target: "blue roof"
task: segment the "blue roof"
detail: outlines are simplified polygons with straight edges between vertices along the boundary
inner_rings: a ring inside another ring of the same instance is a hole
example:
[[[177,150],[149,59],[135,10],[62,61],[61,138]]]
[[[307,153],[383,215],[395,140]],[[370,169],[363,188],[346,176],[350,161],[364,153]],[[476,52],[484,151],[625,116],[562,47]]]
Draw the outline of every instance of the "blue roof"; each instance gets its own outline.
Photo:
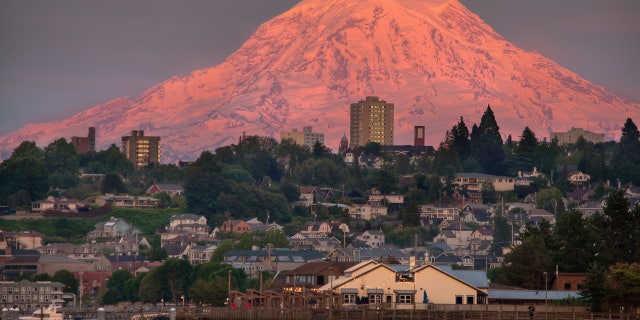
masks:
[[[450,266],[436,266],[441,270],[465,282],[478,288],[487,288],[489,285],[485,270],[478,270],[454,269]]]

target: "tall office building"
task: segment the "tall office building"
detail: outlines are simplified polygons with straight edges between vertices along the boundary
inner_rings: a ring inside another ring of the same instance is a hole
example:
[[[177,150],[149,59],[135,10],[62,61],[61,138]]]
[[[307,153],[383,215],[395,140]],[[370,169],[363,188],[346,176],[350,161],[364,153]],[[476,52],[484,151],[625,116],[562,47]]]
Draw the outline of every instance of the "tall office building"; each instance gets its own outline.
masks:
[[[144,136],[144,130],[132,130],[130,136],[122,136],[122,151],[125,155],[134,165],[138,169],[147,166],[148,164],[160,162],[160,137],[154,136]]]
[[[365,145],[370,142],[377,142],[383,145],[389,146],[393,144],[394,116],[394,104],[381,100],[376,96],[369,96],[365,99],[356,103],[352,103],[350,107],[350,143],[351,148]]]
[[[88,137],[81,137],[75,136],[71,137],[71,144],[75,147],[77,154],[82,154],[90,152],[95,152],[95,140],[96,134],[95,127],[89,127],[88,132]]]
[[[311,126],[304,126],[302,132],[300,132],[295,128],[290,131],[281,131],[280,134],[281,141],[285,139],[291,139],[297,143],[295,144],[306,146],[312,148],[315,143],[318,142],[324,146],[324,133],[314,133]]]

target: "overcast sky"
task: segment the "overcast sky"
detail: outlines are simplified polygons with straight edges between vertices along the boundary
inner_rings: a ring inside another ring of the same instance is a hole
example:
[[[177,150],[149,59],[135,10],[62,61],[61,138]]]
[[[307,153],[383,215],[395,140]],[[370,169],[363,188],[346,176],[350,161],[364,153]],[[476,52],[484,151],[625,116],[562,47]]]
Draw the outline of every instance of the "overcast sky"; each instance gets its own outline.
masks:
[[[192,70],[216,65],[241,45],[259,25],[292,7],[297,0],[109,0],[1,0],[0,8],[0,136],[29,123],[65,119],[78,112],[121,96],[136,96],[151,86],[178,74],[187,74]],[[640,103],[640,0],[460,0],[508,40],[525,49],[537,51],[593,82],[604,86],[623,97]]]

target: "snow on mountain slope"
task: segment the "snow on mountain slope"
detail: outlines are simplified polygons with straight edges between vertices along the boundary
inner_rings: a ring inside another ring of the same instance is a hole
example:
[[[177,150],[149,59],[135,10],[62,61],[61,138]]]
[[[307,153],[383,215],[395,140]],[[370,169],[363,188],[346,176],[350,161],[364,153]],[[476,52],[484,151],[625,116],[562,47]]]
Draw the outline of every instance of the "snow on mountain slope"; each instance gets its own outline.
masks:
[[[411,144],[413,125],[426,125],[428,144],[436,146],[461,115],[468,124],[477,123],[487,104],[491,105],[503,135],[510,134],[517,140],[525,126],[531,127],[539,138],[548,137],[549,132],[581,127],[605,133],[608,139],[616,138],[626,117],[639,118],[640,106],[624,100],[536,53],[523,51],[504,39],[478,17],[454,0],[306,0],[264,24],[234,53],[221,64],[162,82],[135,98],[122,98],[91,108],[64,121],[29,125],[0,138],[0,151],[5,158],[22,140],[34,140],[43,146],[61,136],[85,135],[88,126],[97,127],[98,148],[105,148],[112,143],[120,144],[121,137],[131,130],[144,129],[146,135],[162,136],[163,162],[195,158],[203,151],[236,142],[241,134],[278,136],[279,131],[311,125],[315,132],[324,132],[326,145],[335,150],[341,137],[349,130],[348,105],[372,94],[395,104],[395,144]]]

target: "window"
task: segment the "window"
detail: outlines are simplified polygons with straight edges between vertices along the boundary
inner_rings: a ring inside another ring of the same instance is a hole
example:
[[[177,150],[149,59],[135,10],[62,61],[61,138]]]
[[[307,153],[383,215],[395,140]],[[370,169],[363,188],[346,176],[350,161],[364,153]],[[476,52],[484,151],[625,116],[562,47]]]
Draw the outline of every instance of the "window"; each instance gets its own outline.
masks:
[[[571,290],[571,283],[564,283],[564,290]]]
[[[369,294],[368,299],[369,297],[369,303],[372,304],[380,304],[382,301],[382,295],[380,294]]]
[[[354,294],[344,294],[343,297],[343,304],[355,304],[356,302],[356,295]]]
[[[463,302],[463,296],[456,296],[455,299],[455,304],[462,304]]]
[[[413,302],[413,295],[409,294],[401,294],[397,296],[397,303],[402,304],[412,304]]]
[[[466,304],[474,304],[474,296],[466,296]]]

